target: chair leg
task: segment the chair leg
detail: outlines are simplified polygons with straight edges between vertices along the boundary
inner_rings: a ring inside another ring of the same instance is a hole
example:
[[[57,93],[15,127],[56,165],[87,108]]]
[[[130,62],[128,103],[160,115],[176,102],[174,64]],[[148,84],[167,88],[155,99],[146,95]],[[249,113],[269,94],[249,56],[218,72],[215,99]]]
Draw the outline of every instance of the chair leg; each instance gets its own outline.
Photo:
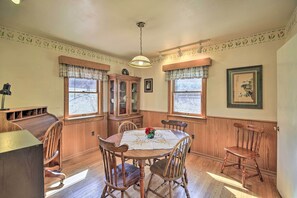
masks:
[[[182,176],[182,180],[185,191],[186,195],[187,198],[190,198],[190,195],[187,187],[188,183],[187,183],[185,178],[183,177]]]
[[[60,179],[60,183],[63,184],[63,182],[66,177],[66,176],[65,174],[58,171],[45,170],[44,173],[45,171],[45,176],[48,177],[58,177]]]
[[[107,190],[107,186],[106,184],[101,195],[101,198],[104,198]]]
[[[242,158],[238,157],[238,167],[240,170],[241,166],[241,159]]]
[[[257,162],[256,159],[252,159],[254,160],[256,169],[259,175],[260,181],[263,182],[264,181],[260,170]]]
[[[242,186],[245,187],[246,173],[245,163],[245,159],[243,159],[242,162]]]
[[[172,198],[172,183],[171,185],[172,181],[169,181],[169,197]]]
[[[184,168],[184,178],[187,185],[188,183],[187,170],[185,166]]]
[[[121,191],[121,198],[124,198],[124,191]]]
[[[222,174],[225,167],[229,153],[226,151],[225,157],[223,163],[221,167],[221,172]]]
[[[138,163],[137,164],[137,160],[133,159],[133,165],[137,167]]]
[[[150,189],[150,185],[154,174],[151,174],[150,178],[147,189],[145,193],[145,197],[147,197],[148,192]]]

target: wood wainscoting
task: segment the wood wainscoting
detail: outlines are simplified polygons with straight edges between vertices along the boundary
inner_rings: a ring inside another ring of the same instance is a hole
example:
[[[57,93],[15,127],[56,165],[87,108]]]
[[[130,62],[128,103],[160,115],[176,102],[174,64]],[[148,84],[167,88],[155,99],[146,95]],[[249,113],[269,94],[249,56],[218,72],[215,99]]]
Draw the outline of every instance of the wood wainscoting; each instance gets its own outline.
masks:
[[[193,144],[192,142],[191,152],[216,160],[221,161],[223,160],[225,154],[224,147],[228,146],[232,146],[236,144],[235,134],[235,130],[233,126],[234,123],[253,124],[257,126],[264,127],[264,135],[261,143],[260,152],[260,158],[257,160],[262,171],[267,174],[276,174],[277,154],[277,134],[274,130],[274,127],[276,127],[277,123],[273,121],[262,121],[238,119],[234,118],[229,118],[217,117],[209,116],[205,119],[184,118],[184,117],[168,115],[166,112],[146,111],[142,110],[141,113],[143,116],[143,126],[158,126],[162,127],[161,120],[164,119],[180,120],[188,123],[186,130],[190,135],[194,135]],[[230,160],[237,160],[230,157]]]
[[[89,118],[82,119],[64,120],[64,126],[62,136],[62,160],[64,161],[78,156],[94,150],[99,149],[99,144],[97,136],[99,135],[100,137],[107,138],[107,115],[105,112],[104,116]]]

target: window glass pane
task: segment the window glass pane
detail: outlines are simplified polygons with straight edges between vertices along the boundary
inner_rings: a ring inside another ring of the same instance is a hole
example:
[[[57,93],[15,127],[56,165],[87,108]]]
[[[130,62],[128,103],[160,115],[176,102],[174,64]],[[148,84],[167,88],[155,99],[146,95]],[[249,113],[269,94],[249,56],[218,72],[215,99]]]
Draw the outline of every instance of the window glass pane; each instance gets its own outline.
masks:
[[[74,92],[97,92],[97,80],[88,79],[70,78],[69,79],[69,91]]]
[[[197,79],[199,78],[196,78],[192,79],[179,79],[175,80],[175,91],[201,91],[202,89],[202,80],[201,78]]]
[[[97,94],[81,93],[69,93],[69,115],[85,114],[96,113],[98,112],[98,96]]]
[[[201,114],[201,93],[174,93],[174,107],[173,111],[176,112],[181,113],[200,114]]]

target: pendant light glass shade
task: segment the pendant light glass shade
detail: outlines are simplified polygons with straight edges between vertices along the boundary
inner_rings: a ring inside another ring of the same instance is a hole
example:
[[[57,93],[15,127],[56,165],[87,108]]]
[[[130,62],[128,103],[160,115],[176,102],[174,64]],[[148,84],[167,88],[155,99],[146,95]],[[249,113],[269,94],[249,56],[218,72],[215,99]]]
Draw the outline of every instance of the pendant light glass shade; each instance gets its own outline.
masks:
[[[129,66],[137,68],[150,68],[152,65],[149,59],[146,57],[142,55],[142,28],[144,27],[145,23],[143,22],[138,22],[137,25],[140,29],[140,55],[136,56],[129,62]]]
[[[129,66],[137,68],[150,68],[152,65],[149,59],[146,57],[142,55],[139,55],[135,57],[129,62]]]
[[[12,2],[16,4],[20,4],[21,0],[11,0]]]

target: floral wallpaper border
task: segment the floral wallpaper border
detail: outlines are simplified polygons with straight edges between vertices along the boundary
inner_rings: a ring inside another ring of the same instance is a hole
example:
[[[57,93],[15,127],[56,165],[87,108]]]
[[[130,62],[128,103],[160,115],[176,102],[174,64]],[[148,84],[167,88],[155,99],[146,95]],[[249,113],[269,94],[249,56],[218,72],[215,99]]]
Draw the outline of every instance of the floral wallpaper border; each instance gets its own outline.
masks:
[[[63,53],[63,54],[74,55],[82,57],[87,57],[104,64],[115,64],[123,66],[127,66],[129,61],[122,59],[106,55],[93,51],[77,47],[60,42],[45,38],[44,38],[27,33],[8,28],[0,25],[0,39],[10,40],[26,44],[44,48],[57,51]],[[285,39],[288,34],[293,28],[297,23],[297,7],[293,13],[286,27],[278,28],[277,29],[254,34],[248,36],[230,40],[220,43],[216,43],[210,44],[201,48],[201,54],[208,54],[221,52],[227,50],[254,45],[277,40]],[[151,58],[152,63],[156,63],[160,62],[164,60],[175,60],[180,58],[177,52],[172,54]],[[191,48],[193,49],[184,50],[182,51],[183,55],[188,56],[194,56],[199,54],[197,48]]]
[[[129,65],[127,64],[129,63],[125,60],[106,55],[93,51],[77,47],[60,42],[45,38],[44,38],[26,33],[2,26],[0,26],[0,39],[4,39],[13,41],[38,47],[44,48],[60,52],[61,54],[74,55],[81,57],[87,57],[104,64],[115,64],[125,66]]]
[[[288,22],[286,26],[286,34],[288,35],[292,30],[297,23],[297,7],[296,7]]]
[[[286,30],[283,26],[283,28],[280,28],[273,30],[259,33],[248,36],[235,39],[226,41],[226,42],[210,44],[206,46],[202,46],[201,52],[203,54],[208,54],[220,52],[241,47],[245,47],[253,45],[260,44],[267,42],[284,39],[286,36]],[[152,59],[152,62],[155,63],[165,60],[170,60],[179,59],[180,57],[177,52],[173,54],[170,54],[165,56],[157,57]],[[201,53],[198,52],[197,46],[196,48],[185,50],[182,51],[183,55],[188,56],[194,56]]]

